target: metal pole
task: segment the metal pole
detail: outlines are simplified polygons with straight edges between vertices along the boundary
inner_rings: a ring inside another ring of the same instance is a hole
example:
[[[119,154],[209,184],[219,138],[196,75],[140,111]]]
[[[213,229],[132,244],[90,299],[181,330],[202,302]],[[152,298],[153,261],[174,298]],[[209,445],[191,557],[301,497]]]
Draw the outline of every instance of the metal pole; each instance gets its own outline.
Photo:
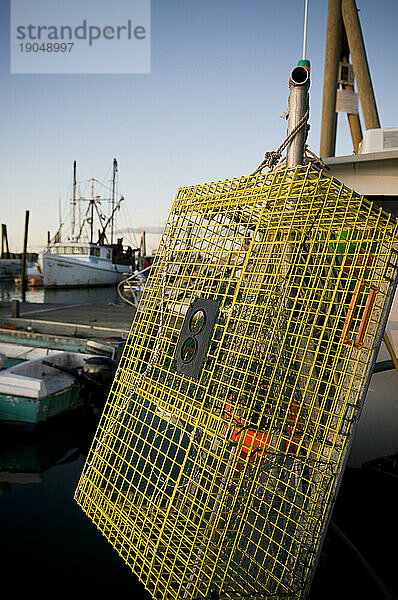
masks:
[[[341,40],[342,23],[341,12],[341,0],[329,0],[328,7],[325,55],[323,98],[321,127],[320,154],[321,157],[329,157],[335,155],[337,117],[336,110],[336,96]]]
[[[367,59],[362,32],[355,0],[342,0],[342,15],[346,32],[355,75],[357,83],[366,129],[380,128],[380,123]]]
[[[309,106],[309,100],[308,93],[310,82],[309,70],[303,66],[298,66],[293,69],[290,77],[289,84],[290,91],[289,102],[288,136],[304,116]],[[306,126],[300,129],[287,147],[287,167],[293,167],[303,163],[304,148],[307,133]]]
[[[28,228],[29,224],[29,211],[26,211],[25,216],[24,240],[23,247],[22,270],[22,301],[25,302],[26,300],[26,292],[27,282],[26,273],[27,251]]]

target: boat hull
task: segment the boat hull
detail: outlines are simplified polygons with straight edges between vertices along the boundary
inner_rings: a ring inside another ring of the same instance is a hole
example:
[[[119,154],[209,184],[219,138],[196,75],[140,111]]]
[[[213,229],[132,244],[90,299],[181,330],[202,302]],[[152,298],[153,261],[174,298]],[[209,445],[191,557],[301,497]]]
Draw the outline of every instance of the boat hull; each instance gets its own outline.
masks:
[[[21,430],[33,431],[40,425],[62,414],[70,411],[84,404],[80,391],[81,387],[78,375],[84,367],[86,360],[92,356],[84,353],[59,352],[27,361],[5,369],[0,374],[0,423],[7,428],[17,428]]]
[[[22,261],[19,259],[0,259],[0,279],[8,279],[12,280],[14,277],[22,275]]]
[[[73,385],[68,388],[46,397],[38,399],[34,399],[22,396],[14,395],[0,394],[0,420],[3,426],[24,431],[34,431],[40,425],[45,423],[50,419],[61,415],[82,406],[83,402],[79,397],[79,385]]]
[[[104,261],[86,260],[82,260],[46,253],[43,256],[43,279],[45,288],[91,287],[96,286],[100,287],[117,285],[126,275],[128,268],[124,265],[117,265]]]

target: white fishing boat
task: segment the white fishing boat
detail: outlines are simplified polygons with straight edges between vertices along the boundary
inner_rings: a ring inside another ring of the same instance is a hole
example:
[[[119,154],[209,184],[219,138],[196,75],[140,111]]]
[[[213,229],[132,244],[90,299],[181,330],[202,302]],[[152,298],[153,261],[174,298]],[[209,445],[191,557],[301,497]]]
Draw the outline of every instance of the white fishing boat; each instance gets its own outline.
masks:
[[[43,255],[43,267],[44,287],[48,288],[65,287],[79,287],[116,285],[130,273],[130,265],[114,262],[114,248],[108,245],[72,243],[66,244],[53,244]]]
[[[120,281],[133,272],[135,265],[135,254],[138,250],[123,246],[123,239],[119,237],[114,244],[115,220],[115,215],[124,199],[122,195],[116,202],[116,185],[117,163],[115,158],[113,165],[113,178],[110,198],[105,198],[95,194],[94,189],[95,178],[91,178],[91,198],[76,197],[76,160],[74,164],[73,197],[71,202],[72,214],[71,233],[67,241],[61,241],[61,225],[53,241],[49,241],[46,249],[41,257],[44,286],[46,288],[109,286],[117,285]],[[83,219],[75,216],[81,212],[76,208],[82,202],[88,203]],[[110,216],[103,215],[103,206],[106,202],[110,204]],[[98,226],[98,238],[94,242],[94,232]]]

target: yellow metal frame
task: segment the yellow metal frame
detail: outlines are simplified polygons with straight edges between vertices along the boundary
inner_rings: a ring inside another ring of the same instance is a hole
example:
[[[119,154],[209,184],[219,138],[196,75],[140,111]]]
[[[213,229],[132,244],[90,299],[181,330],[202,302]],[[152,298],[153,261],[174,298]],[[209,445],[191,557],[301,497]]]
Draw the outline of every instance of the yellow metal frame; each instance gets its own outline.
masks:
[[[77,502],[156,599],[203,598],[214,592],[225,598],[251,597],[300,598],[308,589],[353,430],[371,372],[389,308],[398,255],[395,219],[312,165],[179,189],[152,269],[133,320],[126,346],[75,495]],[[176,368],[176,349],[186,313],[196,298],[218,300],[219,312],[199,378],[184,375]]]

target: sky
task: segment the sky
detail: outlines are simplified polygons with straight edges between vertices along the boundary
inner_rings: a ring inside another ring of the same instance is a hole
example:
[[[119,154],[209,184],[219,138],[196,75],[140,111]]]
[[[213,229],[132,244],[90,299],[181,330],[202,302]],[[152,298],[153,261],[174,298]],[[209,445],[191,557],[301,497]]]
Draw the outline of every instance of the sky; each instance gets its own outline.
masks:
[[[73,161],[77,160],[77,174],[83,192],[91,176],[109,183],[114,157],[119,165],[119,191],[125,198],[118,227],[140,230],[162,226],[167,218],[173,197],[179,187],[250,174],[261,161],[265,151],[275,150],[286,137],[286,121],[279,117],[287,107],[289,74],[302,56],[304,0],[151,0],[151,70],[149,74],[28,74],[10,74],[10,0],[0,0],[0,176],[1,186],[0,221],[7,224],[11,252],[22,251],[25,210],[30,210],[29,251],[38,251],[46,242],[47,232],[56,233],[59,217],[59,197],[65,220],[71,199]],[[391,0],[357,0],[359,12],[382,127],[398,127],[397,91],[398,2]],[[309,148],[319,153],[327,6],[327,0],[309,0],[307,58],[311,61],[310,116]],[[352,147],[345,115],[339,115],[336,155],[352,154]],[[97,0],[98,11],[110,1]],[[118,0],[112,5],[117,15]]]

